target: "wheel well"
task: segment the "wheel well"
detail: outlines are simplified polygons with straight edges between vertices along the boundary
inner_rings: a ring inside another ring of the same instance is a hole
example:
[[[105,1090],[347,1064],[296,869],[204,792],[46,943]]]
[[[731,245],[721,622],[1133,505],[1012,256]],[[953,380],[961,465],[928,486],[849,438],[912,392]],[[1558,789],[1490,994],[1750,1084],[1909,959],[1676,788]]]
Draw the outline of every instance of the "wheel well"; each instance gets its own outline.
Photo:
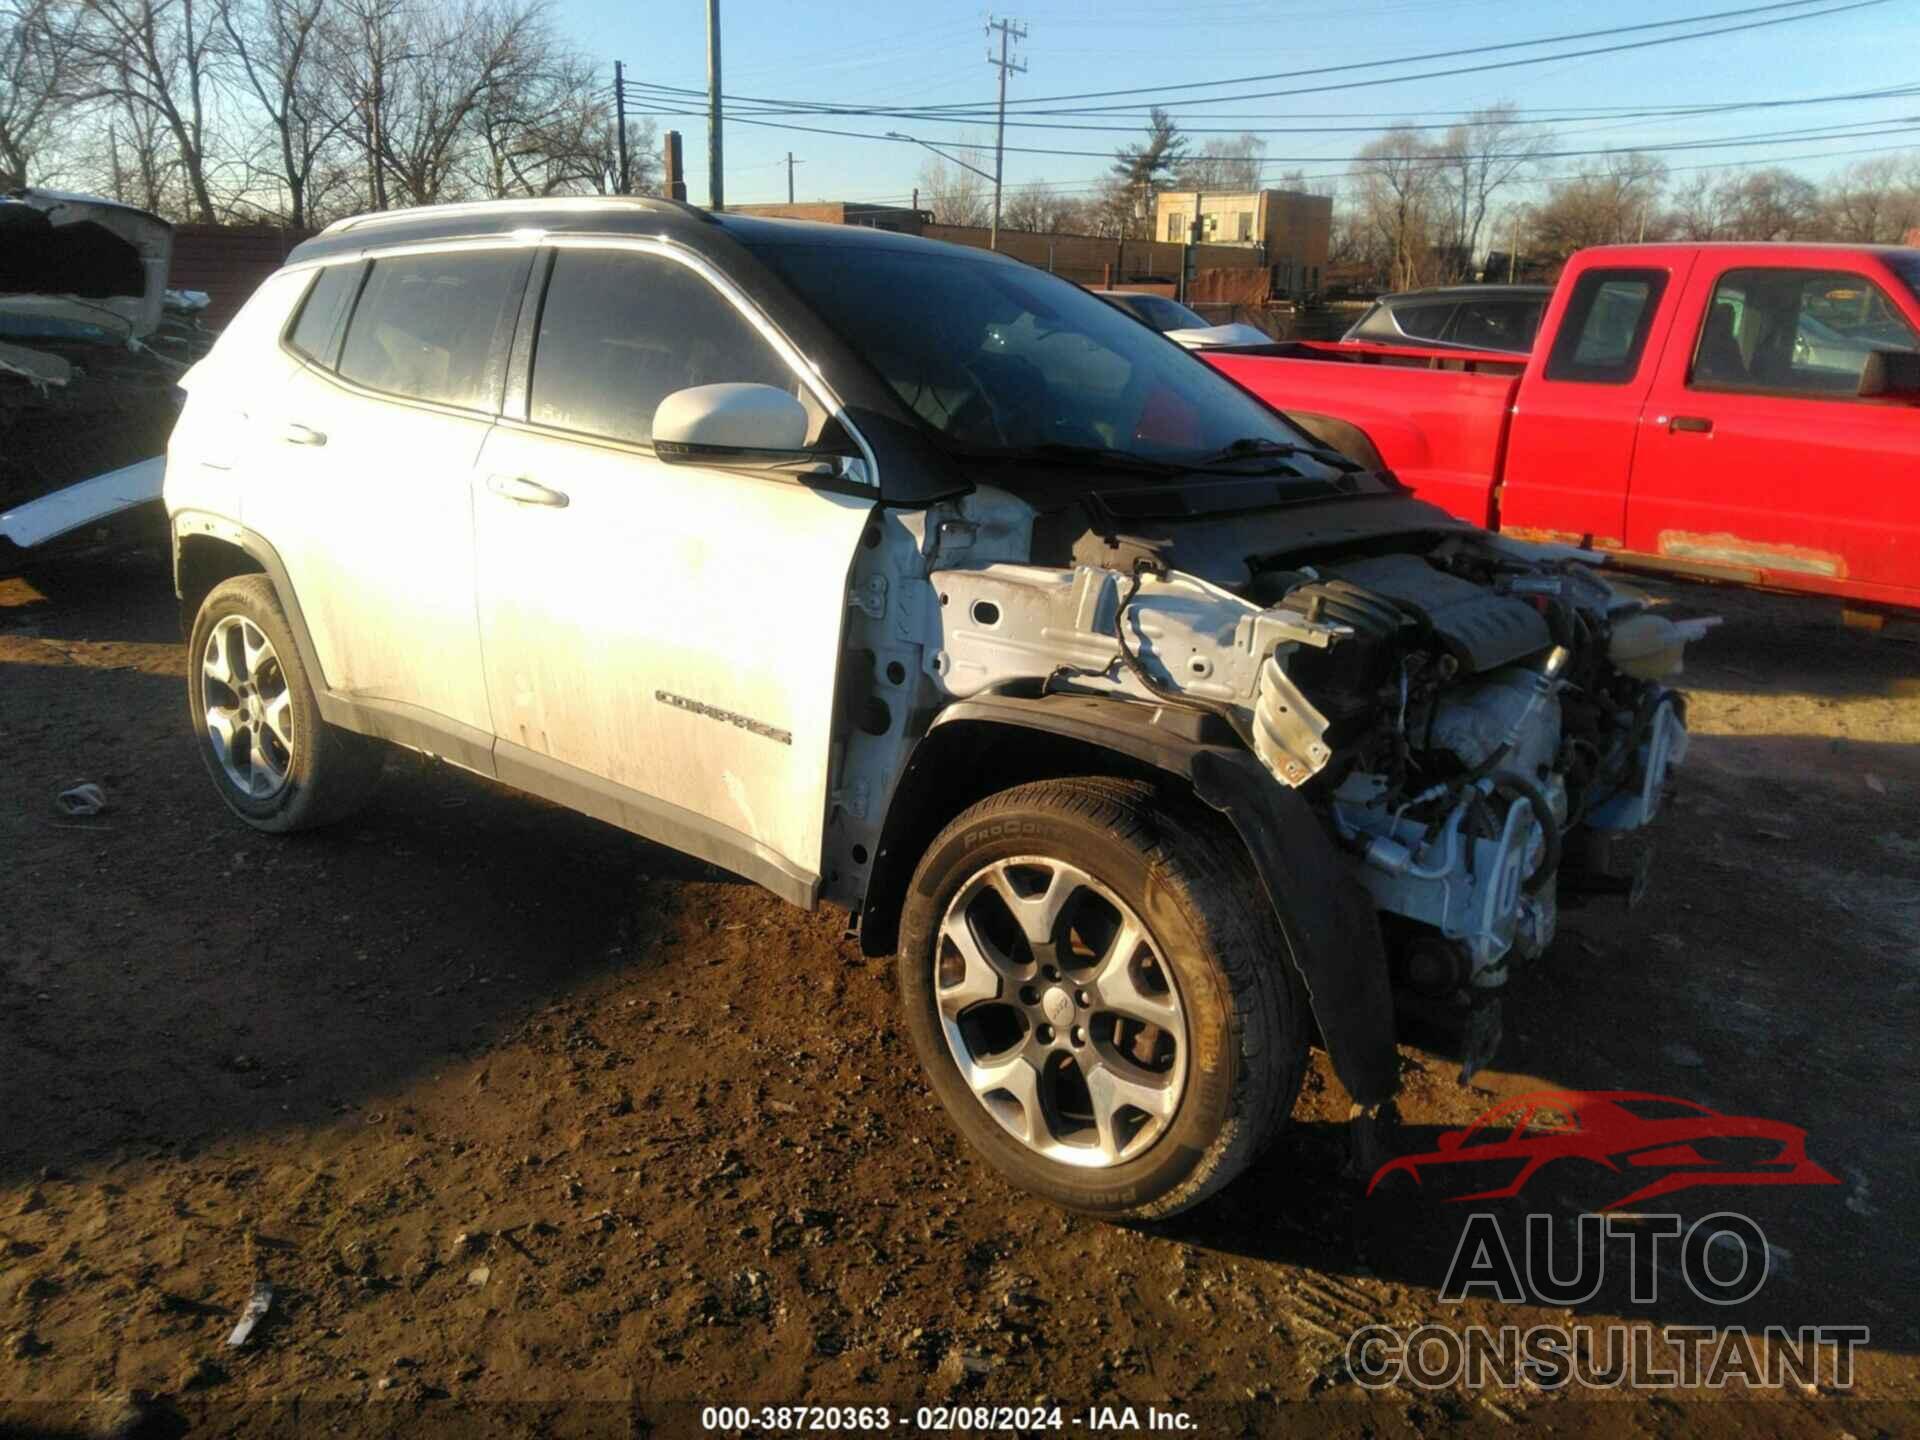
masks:
[[[909,882],[929,843],[957,814],[990,795],[1031,781],[1072,776],[1100,776],[1139,779],[1178,786],[1191,793],[1186,780],[1112,750],[1064,735],[1013,724],[968,720],[936,727],[918,744],[891,800],[860,913],[860,934],[864,954],[888,955],[897,945],[899,916]]]
[[[176,591],[179,597],[182,638],[189,637],[202,604],[215,587],[226,580],[239,575],[264,572],[265,567],[245,550],[230,542],[213,536],[191,535],[180,540],[176,558]]]

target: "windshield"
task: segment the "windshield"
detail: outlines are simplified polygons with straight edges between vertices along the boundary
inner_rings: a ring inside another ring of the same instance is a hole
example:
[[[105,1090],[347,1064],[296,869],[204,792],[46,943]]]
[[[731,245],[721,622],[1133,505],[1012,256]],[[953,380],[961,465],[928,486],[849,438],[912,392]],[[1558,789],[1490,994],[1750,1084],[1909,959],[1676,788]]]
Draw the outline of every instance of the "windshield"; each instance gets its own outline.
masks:
[[[1041,446],[1075,446],[1176,463],[1204,463],[1238,442],[1310,443],[1302,433],[1200,361],[1080,287],[1037,270],[959,253],[894,251],[837,245],[763,244],[751,247],[882,377],[914,415],[939,436],[948,453],[973,456],[1027,452]]]
[[[1202,316],[1176,301],[1162,296],[1139,294],[1126,294],[1106,297],[1154,329],[1163,333],[1176,330],[1206,328],[1208,323]]]
[[[1920,300],[1920,250],[1907,249],[1890,252],[1885,255],[1886,262],[1895,275],[1903,282],[1911,295]]]

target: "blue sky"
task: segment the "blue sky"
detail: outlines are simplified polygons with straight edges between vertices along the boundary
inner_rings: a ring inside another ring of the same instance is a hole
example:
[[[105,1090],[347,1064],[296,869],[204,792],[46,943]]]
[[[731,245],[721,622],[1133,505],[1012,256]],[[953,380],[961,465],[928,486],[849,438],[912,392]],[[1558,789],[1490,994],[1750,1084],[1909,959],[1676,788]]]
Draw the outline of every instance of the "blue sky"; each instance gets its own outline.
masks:
[[[1516,4],[1511,0],[1160,0],[1056,0],[1019,6],[1000,13],[1025,22],[1027,73],[1010,78],[1009,100],[1303,70],[1726,11],[1758,0]],[[1319,125],[1386,126],[1401,118],[1443,127],[1449,114],[1502,100],[1558,117],[1580,110],[1805,98],[1919,83],[1920,0],[1893,0],[1820,18],[1629,52],[1280,98],[1236,99],[1234,87],[1184,93],[1164,100],[1183,128],[1259,129]],[[732,94],[899,106],[991,103],[996,73],[986,60],[985,10],[969,4],[846,0],[828,9],[781,0],[721,0],[725,90]],[[1915,127],[1914,133],[1738,145],[1662,156],[1674,169],[1772,157],[1813,178],[1868,157],[1859,151],[1912,144],[1920,153],[1920,95],[1678,118],[1557,117],[1557,150],[1720,139],[1819,126]],[[734,203],[786,199],[786,152],[797,157],[796,198],[907,201],[925,153],[910,145],[728,123],[725,130],[727,199]],[[630,79],[693,88],[706,85],[705,0],[672,0],[642,7],[610,0],[557,0],[559,23],[607,68],[623,59]],[[991,122],[804,116],[791,123],[991,144]],[[1295,156],[1309,175],[1336,177],[1369,134],[1266,134],[1269,156]],[[1006,182],[1086,186],[1106,171],[1104,159],[1008,153]],[[1123,132],[1008,128],[1008,145],[1110,153]],[[658,126],[683,132],[692,199],[705,197],[705,118],[659,115]],[[1038,121],[1132,127],[1144,121],[1144,96],[1087,103],[1135,106],[1121,113]],[[1243,90],[1290,89],[1394,73],[1372,69],[1239,87]],[[1610,43],[1600,39],[1481,57],[1486,62]],[[1601,162],[1571,157],[1548,162],[1549,173],[1573,173]],[[1462,60],[1409,67],[1424,71],[1474,63]]]

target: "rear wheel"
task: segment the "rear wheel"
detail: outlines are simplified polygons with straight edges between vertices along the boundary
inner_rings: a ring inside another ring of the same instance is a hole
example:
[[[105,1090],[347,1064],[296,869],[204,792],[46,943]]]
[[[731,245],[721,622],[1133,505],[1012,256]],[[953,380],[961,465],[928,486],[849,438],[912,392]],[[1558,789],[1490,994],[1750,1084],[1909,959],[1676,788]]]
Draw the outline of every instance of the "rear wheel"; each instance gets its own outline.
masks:
[[[256,829],[277,832],[309,828],[345,817],[365,803],[380,777],[385,752],[378,742],[325,724],[283,611],[269,580],[264,575],[246,575],[224,581],[209,593],[196,618],[189,649],[189,698],[202,756],[217,789],[229,807]]]
[[[909,1028],[935,1090],[959,1129],[1009,1179],[1070,1208],[1111,1216],[1145,1218],[1173,1214],[1205,1199],[1243,1170],[1283,1122],[1299,1089],[1307,1052],[1307,1013],[1271,909],[1242,852],[1202,813],[1182,813],[1146,784],[1093,778],[1040,782],[992,797],[963,813],[932,843],[918,868],[902,916],[899,969]]]

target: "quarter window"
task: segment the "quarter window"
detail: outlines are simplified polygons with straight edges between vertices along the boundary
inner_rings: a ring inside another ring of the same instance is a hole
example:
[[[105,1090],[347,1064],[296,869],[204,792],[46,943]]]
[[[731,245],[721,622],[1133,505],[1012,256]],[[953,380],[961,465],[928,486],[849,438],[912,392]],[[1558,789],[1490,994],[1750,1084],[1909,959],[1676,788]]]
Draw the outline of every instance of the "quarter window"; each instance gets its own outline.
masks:
[[[818,409],[773,348],[741,313],[690,267],[660,257],[626,252],[561,250],[556,256],[544,303],[533,362],[530,419],[539,424],[630,442],[649,443],[655,411],[663,399],[680,389],[716,383],[764,383],[795,393],[810,409]]]
[[[1545,370],[1545,379],[1624,385],[1636,375],[1668,275],[1662,270],[1590,270],[1579,277],[1569,300]]]
[[[288,340],[289,345],[297,352],[323,365],[331,365],[334,352],[333,341],[338,332],[338,325],[362,271],[360,264],[339,264],[321,270],[308,291]]]
[[[1857,273],[1768,268],[1729,271],[1717,281],[1701,330],[1688,380],[1692,388],[1843,397],[1856,395],[1865,361],[1874,350],[1920,350],[1920,338],[1875,282]]]
[[[1421,339],[1439,339],[1455,309],[1451,301],[1436,304],[1396,306],[1390,312],[1402,335]]]
[[[516,316],[532,252],[517,249],[397,257],[375,261],[349,323],[338,369],[343,378],[392,394],[472,409],[492,410],[498,401],[500,381],[497,363]]]

